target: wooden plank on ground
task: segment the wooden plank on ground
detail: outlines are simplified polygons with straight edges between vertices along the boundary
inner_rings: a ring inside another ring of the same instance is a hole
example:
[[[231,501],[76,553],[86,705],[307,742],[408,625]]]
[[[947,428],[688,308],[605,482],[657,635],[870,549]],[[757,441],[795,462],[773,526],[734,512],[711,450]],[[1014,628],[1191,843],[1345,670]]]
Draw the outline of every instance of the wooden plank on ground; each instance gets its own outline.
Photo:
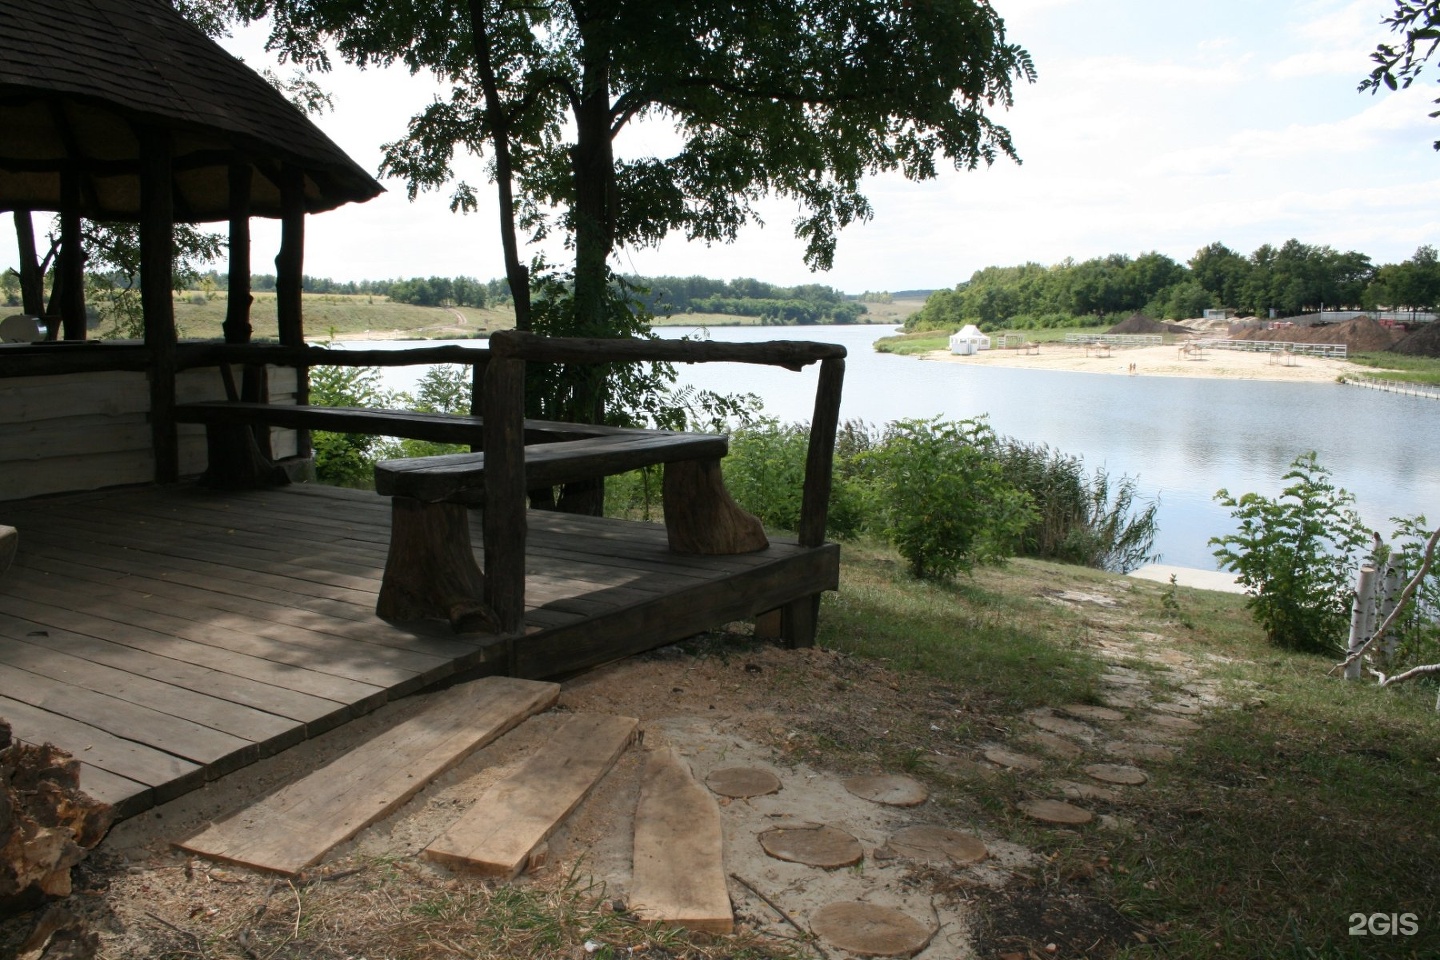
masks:
[[[730,934],[734,928],[723,858],[723,835],[719,807],[712,793],[695,779],[688,765],[670,746],[648,752],[636,811],[633,856],[634,871],[629,903],[640,917],[704,932]]]
[[[632,741],[638,724],[637,719],[599,715],[580,715],[573,718],[538,751],[525,760],[517,770],[487,790],[457,823],[424,850],[424,856],[488,876],[514,877],[524,868],[533,851],[552,833],[604,775]]]
[[[442,773],[533,714],[548,708],[558,699],[558,685],[498,677],[489,677],[435,694],[415,716],[247,808],[177,845],[199,855],[293,876],[319,860],[325,853],[398,807]]]

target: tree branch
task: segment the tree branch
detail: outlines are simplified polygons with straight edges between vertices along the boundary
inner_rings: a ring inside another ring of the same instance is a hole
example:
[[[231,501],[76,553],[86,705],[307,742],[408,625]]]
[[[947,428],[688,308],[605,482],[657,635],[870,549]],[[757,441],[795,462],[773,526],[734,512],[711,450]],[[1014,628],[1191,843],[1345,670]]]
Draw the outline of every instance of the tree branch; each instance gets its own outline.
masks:
[[[1421,566],[1403,590],[1394,608],[1386,619],[1369,639],[1329,672],[1331,676],[1358,661],[1385,636],[1404,611],[1405,605],[1414,594],[1432,566],[1437,545],[1440,541],[1440,528],[1437,528],[1427,541]],[[1401,678],[1408,678],[1410,672],[1386,681],[1382,679],[1381,686],[1396,682]],[[1428,670],[1433,668],[1415,668]],[[1440,666],[1432,669],[1440,670]]]

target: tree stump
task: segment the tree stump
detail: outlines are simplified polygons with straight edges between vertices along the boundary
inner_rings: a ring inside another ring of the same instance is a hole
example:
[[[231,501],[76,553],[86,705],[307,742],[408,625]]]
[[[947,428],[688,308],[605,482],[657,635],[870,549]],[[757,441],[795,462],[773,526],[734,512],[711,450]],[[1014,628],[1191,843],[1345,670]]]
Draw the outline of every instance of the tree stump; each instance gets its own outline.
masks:
[[[667,462],[664,471],[662,499],[670,549],[680,553],[711,555],[733,555],[765,549],[769,544],[760,521],[739,506],[725,488],[719,459]]]
[[[67,896],[71,889],[70,871],[104,836],[114,818],[112,807],[86,796],[79,787],[80,763],[55,746],[12,743],[9,725],[0,719],[0,915],[8,905],[21,903],[32,895]]]
[[[375,614],[386,620],[444,619],[457,631],[498,632],[498,622],[484,601],[484,578],[475,559],[471,540],[467,507],[460,504],[426,502],[396,495],[392,499],[392,528],[388,556]]]

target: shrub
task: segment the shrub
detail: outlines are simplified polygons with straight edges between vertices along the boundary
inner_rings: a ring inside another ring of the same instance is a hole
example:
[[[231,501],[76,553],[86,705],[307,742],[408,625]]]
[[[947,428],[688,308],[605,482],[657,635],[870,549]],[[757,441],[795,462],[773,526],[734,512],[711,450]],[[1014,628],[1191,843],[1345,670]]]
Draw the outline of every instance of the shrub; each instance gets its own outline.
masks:
[[[1247,604],[1271,643],[1290,649],[1333,654],[1346,638],[1354,567],[1369,536],[1353,508],[1354,497],[1331,482],[1331,476],[1312,452],[1296,458],[1282,479],[1290,483],[1275,500],[1251,492],[1235,498],[1222,488],[1215,497],[1241,525],[1238,533],[1209,540],[1222,569],[1237,573],[1249,596]]]
[[[1001,562],[1012,554],[1019,537],[1034,516],[1029,497],[1006,480],[995,453],[996,437],[985,420],[944,421],[934,419],[897,421],[888,428],[879,447],[863,455],[873,475],[875,498],[887,537],[906,560],[917,578],[943,580],[972,569],[975,565]]]
[[[1103,468],[1089,476],[1081,459],[1043,445],[1006,440],[997,445],[997,453],[1007,480],[1031,496],[1036,516],[1021,535],[1018,552],[1024,555],[1126,573],[1156,558],[1151,551],[1157,530],[1157,501],[1137,507],[1137,479],[1124,475],[1115,483]]]
[[[735,432],[731,440],[730,453],[723,462],[726,486],[738,503],[756,516],[768,527],[796,531],[800,521],[809,430],[805,424],[784,425],[773,419],[763,419]],[[844,437],[853,435],[854,427],[847,423],[837,444],[835,470],[827,516],[827,534],[837,539],[849,539],[861,533],[867,514],[867,486],[852,464],[854,444],[847,454]]]
[[[368,435],[316,431],[312,435],[317,480],[323,483],[339,486],[366,488],[373,484],[373,469],[375,461],[387,455],[392,446],[382,438]],[[383,407],[392,406],[395,396],[382,387],[380,369],[371,367],[318,366],[311,369],[310,378],[310,403],[322,406]]]

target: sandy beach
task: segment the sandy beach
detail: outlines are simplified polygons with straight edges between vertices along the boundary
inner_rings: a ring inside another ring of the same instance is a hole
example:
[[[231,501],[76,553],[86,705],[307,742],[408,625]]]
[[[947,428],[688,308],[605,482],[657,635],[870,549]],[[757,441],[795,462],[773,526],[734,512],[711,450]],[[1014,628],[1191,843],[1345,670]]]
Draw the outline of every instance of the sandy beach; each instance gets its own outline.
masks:
[[[1334,381],[1342,375],[1366,372],[1364,368],[1346,361],[1316,357],[1208,349],[1196,354],[1184,355],[1177,345],[1113,348],[1107,356],[1088,355],[1085,346],[1059,343],[1040,344],[1037,352],[1027,353],[1025,349],[993,349],[967,356],[955,355],[943,350],[924,354],[921,359],[949,363],[1067,371],[1115,375],[1245,379],[1302,382]]]

